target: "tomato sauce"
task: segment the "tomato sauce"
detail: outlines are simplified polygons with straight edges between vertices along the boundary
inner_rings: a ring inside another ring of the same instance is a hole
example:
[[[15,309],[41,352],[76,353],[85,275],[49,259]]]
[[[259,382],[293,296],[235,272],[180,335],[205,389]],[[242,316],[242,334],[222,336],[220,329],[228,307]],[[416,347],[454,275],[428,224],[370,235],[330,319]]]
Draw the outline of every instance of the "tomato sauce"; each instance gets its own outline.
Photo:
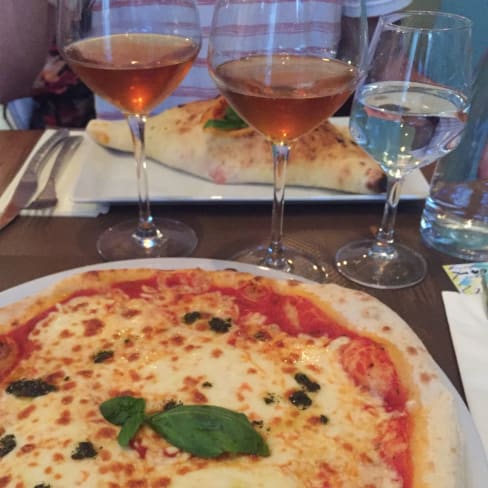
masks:
[[[55,307],[51,307],[44,311],[20,326],[8,333],[0,336],[0,344],[5,350],[3,357],[0,360],[0,381],[7,376],[10,372],[14,370],[17,365],[23,358],[28,357],[35,349],[33,342],[29,340],[29,335],[34,329],[38,322],[47,317]]]
[[[271,290],[261,287],[258,293],[253,289],[245,288],[241,290],[230,288],[224,288],[214,289],[225,295],[233,297],[240,310],[241,315],[258,312],[266,318],[266,323],[275,323],[286,333],[293,336],[303,333],[315,337],[327,337],[331,339],[344,336],[351,338],[358,337],[358,335],[340,324],[315,305],[309,300],[303,297],[277,294]]]
[[[112,285],[112,288],[121,290],[124,293],[130,298],[139,298],[143,293],[144,289],[148,287],[156,289],[158,288],[158,282],[157,277],[148,278],[148,279],[133,281],[119,282]]]

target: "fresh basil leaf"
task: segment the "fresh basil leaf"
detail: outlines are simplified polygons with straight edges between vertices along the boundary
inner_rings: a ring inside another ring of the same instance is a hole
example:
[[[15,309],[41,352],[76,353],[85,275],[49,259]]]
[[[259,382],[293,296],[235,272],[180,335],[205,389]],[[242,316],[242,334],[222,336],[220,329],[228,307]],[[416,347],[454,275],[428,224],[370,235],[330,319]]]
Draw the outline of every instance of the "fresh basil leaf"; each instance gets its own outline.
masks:
[[[235,111],[232,107],[228,106],[227,107],[225,113],[225,118],[232,121],[245,123]]]
[[[124,422],[118,435],[118,443],[123,447],[127,447],[130,441],[135,435],[144,421],[144,413],[140,412],[130,417]]]
[[[194,455],[204,458],[213,458],[225,453],[269,456],[270,452],[268,447],[264,440],[254,428],[245,415],[220,407],[205,405],[183,405],[165,411],[154,414],[146,418],[146,423],[171,444]]]
[[[115,425],[123,425],[129,418],[136,417],[139,415],[144,415],[146,403],[144,399],[127,396],[121,396],[119,397],[115,397],[102,403],[99,408],[104,418],[111,423]]]
[[[216,128],[222,130],[236,130],[246,128],[248,127],[248,124],[240,118],[238,114],[229,106],[226,109],[223,119],[210,119],[205,123],[204,128]]]

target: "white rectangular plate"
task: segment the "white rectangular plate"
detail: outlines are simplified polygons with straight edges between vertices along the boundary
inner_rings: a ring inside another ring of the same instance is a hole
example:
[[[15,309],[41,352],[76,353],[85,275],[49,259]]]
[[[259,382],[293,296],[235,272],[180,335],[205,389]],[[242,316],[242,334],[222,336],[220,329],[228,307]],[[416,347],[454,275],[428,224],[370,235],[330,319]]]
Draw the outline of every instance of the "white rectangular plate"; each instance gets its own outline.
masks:
[[[80,174],[74,189],[73,201],[78,202],[97,202],[120,203],[137,201],[137,183],[133,155],[106,149],[93,142],[89,136],[85,135],[85,139],[73,159],[73,164],[80,165]],[[190,203],[219,202],[266,202],[272,200],[272,189],[270,185],[261,184],[216,184],[198,177],[170,168],[152,160],[148,160],[149,190],[151,202],[186,202]],[[286,191],[286,202],[353,202],[384,201],[384,194],[370,195],[354,194],[316,188],[295,187],[289,186]],[[420,171],[416,171],[406,178],[402,192],[402,200],[423,200],[428,194],[428,183]],[[336,123],[344,124],[347,118],[337,118]]]

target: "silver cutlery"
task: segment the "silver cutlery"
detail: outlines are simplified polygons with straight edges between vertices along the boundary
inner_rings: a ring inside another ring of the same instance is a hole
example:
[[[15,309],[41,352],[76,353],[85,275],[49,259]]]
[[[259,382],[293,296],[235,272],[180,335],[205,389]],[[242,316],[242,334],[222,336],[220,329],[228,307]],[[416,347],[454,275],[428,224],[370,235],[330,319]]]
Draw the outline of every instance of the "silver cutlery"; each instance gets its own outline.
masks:
[[[0,229],[2,229],[18,216],[20,212],[29,202],[38,190],[39,176],[50,157],[53,151],[59,143],[69,135],[68,129],[59,129],[52,134],[32,157],[14,192],[9,202],[0,216]]]
[[[61,143],[61,147],[51,168],[49,176],[45,186],[39,194],[26,208],[35,210],[56,207],[58,200],[56,190],[56,178],[64,162],[69,160],[80,144],[83,140],[83,136],[67,136]]]

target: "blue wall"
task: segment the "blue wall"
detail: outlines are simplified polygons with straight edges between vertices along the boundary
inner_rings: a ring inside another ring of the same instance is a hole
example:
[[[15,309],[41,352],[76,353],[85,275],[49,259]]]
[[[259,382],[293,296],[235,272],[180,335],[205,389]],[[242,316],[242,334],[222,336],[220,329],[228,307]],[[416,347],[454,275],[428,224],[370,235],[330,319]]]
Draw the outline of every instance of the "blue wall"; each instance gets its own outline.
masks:
[[[440,3],[440,8],[442,11],[454,13],[468,17],[473,21],[473,62],[475,67],[482,55],[488,48],[488,0],[442,0]]]

